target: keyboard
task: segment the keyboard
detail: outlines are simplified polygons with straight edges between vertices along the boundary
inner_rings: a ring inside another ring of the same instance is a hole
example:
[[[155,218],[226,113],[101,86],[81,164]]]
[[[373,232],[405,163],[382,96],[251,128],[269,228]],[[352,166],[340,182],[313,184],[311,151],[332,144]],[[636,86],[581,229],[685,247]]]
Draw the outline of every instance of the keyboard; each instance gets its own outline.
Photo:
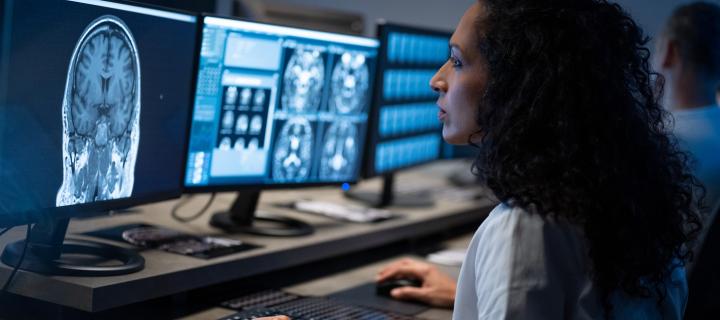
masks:
[[[395,218],[401,215],[382,209],[370,208],[352,205],[340,204],[324,201],[314,201],[300,200],[293,203],[293,208],[299,211],[320,215],[340,220],[363,223],[376,222]]]
[[[344,319],[403,320],[417,319],[412,317],[380,310],[354,305],[319,297],[303,297],[276,290],[270,290],[244,296],[222,303],[222,306],[242,311],[220,319],[224,320],[242,320],[275,315],[285,315],[294,320],[336,320]]]

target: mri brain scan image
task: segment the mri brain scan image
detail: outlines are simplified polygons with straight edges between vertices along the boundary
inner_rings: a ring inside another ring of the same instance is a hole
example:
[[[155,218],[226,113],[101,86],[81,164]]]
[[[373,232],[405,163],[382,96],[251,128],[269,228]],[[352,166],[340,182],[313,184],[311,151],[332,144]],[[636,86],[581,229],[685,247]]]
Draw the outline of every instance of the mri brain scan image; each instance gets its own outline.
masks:
[[[243,106],[247,106],[249,105],[252,93],[252,90],[248,88],[244,88],[241,93],[241,103],[239,103]]]
[[[240,134],[244,134],[247,132],[249,124],[248,116],[244,115],[240,115],[237,119],[235,127],[235,134],[240,135]]]
[[[332,73],[331,84],[331,95],[330,104],[332,109],[341,114],[360,112],[365,103],[366,95],[369,85],[369,73],[365,56],[361,54],[344,53],[340,58],[340,60],[335,66]]]
[[[310,172],[313,144],[313,134],[311,124],[304,118],[293,118],[284,124],[280,133],[275,148],[273,163],[273,177],[278,181],[303,181],[309,176]]]
[[[230,129],[232,128],[235,121],[234,116],[232,111],[225,111],[222,122],[222,125],[223,129]]]
[[[282,97],[282,105],[285,110],[297,112],[304,112],[316,110],[321,102],[325,68],[323,58],[319,51],[299,48],[294,51],[289,61],[284,74],[284,87]]]
[[[252,138],[254,139],[251,139],[248,145],[248,149],[253,150],[254,150],[258,149],[259,145],[259,142],[257,138]]]
[[[107,15],[92,21],[80,36],[70,60],[62,105],[63,139],[63,181],[56,198],[56,205],[60,206],[129,197],[133,190],[135,166],[140,137],[140,91],[141,85],[140,60],[134,37],[125,23],[117,17]]]
[[[266,95],[264,90],[257,90],[254,99],[254,106],[259,107],[263,107],[265,103]]]
[[[228,137],[223,137],[220,142],[219,147],[220,150],[230,150],[232,145],[232,142],[230,138]]]
[[[358,147],[355,140],[358,135],[357,129],[350,122],[344,121],[331,124],[326,132],[322,152],[320,175],[320,179],[335,180],[342,180],[352,178],[355,169]]]
[[[235,142],[233,148],[233,149],[237,150],[241,150],[245,148],[245,140],[242,138],[238,138]]]
[[[255,117],[254,115],[250,123],[250,134],[255,135],[256,135],[260,134],[262,130],[263,120],[261,116],[256,115]]]
[[[226,93],[225,104],[232,105],[233,105],[237,102],[238,94],[237,87],[232,86],[227,88]]]

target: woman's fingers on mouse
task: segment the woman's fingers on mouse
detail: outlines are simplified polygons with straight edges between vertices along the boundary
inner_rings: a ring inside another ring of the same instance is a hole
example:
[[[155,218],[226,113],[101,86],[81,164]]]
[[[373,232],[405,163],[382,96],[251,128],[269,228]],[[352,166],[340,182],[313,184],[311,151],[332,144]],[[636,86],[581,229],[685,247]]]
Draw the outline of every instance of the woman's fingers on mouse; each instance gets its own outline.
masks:
[[[423,288],[413,287],[400,287],[392,290],[390,293],[393,298],[403,300],[415,300],[423,302],[428,302],[429,297],[428,290]]]
[[[378,282],[382,281],[399,276],[403,276],[400,274],[398,274],[399,271],[404,270],[409,267],[415,267],[417,268],[427,264],[418,261],[406,258],[391,263],[380,270],[376,276],[376,281]]]
[[[401,266],[395,269],[391,277],[394,278],[411,278],[420,280],[424,280],[430,272],[431,267],[426,265],[404,265],[406,266]]]

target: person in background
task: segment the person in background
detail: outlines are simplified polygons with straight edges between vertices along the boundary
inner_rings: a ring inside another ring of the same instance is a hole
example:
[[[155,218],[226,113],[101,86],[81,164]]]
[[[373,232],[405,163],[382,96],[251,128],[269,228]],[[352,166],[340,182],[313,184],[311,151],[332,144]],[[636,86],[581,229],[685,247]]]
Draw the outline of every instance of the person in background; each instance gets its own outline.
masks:
[[[665,101],[674,118],[674,132],[682,148],[690,152],[695,161],[693,171],[705,188],[704,203],[704,212],[712,214],[711,210],[720,203],[720,107],[718,107],[717,95],[720,84],[720,5],[704,2],[697,2],[678,7],[668,20],[656,44],[656,66],[665,79]],[[710,226],[716,217],[708,216],[706,220],[706,226]]]

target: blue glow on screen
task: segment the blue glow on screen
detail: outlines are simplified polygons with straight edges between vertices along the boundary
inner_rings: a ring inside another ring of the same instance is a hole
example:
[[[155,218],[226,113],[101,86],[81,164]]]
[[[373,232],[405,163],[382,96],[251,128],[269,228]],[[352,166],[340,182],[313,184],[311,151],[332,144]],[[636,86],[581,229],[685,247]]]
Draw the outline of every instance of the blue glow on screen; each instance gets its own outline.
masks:
[[[271,184],[337,183],[357,180],[361,163],[379,43],[372,39],[220,18],[205,17],[185,183],[189,187]]]
[[[390,27],[383,40],[386,45],[385,65],[382,66],[382,94],[378,113],[377,138],[373,162],[375,173],[384,173],[435,160],[441,157],[442,144],[441,131],[442,125],[437,117],[438,109],[436,105],[437,95],[429,86],[430,79],[447,59],[449,53],[448,44],[450,35],[439,35],[421,31],[396,30]]]

